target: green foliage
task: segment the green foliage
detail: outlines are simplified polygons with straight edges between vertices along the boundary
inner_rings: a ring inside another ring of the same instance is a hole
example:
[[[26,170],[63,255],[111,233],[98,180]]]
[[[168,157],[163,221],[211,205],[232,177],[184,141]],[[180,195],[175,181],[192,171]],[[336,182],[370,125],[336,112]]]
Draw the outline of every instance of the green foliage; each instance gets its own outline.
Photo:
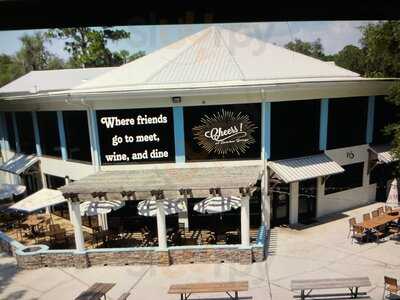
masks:
[[[362,36],[361,43],[365,51],[366,74],[370,77],[400,77],[400,21],[386,21],[373,24],[369,24],[365,26],[361,27]]]
[[[388,135],[392,137],[392,143],[391,141],[392,149],[392,154],[398,159],[400,159],[400,124],[398,121],[397,123],[391,124],[385,127],[384,132],[387,136]],[[400,83],[394,83],[390,88],[388,95],[386,98],[386,100],[393,104],[397,107],[400,108]],[[397,174],[400,174],[400,167],[398,163],[397,166]]]
[[[20,40],[22,44],[20,50],[14,55],[0,55],[0,87],[31,71],[37,70],[60,69],[65,67],[63,60],[50,53],[46,48],[46,39],[44,35],[38,32],[37,32],[32,35],[23,35]]]
[[[309,56],[322,60],[328,60],[328,56],[325,55],[323,51],[323,47],[320,39],[318,39],[312,42],[309,42],[303,41],[299,39],[295,39],[295,40],[296,41],[287,43],[285,46],[288,49]]]
[[[333,57],[336,65],[352,71],[360,74],[364,76],[366,67],[365,60],[365,54],[363,50],[353,45],[347,45]]]
[[[46,34],[49,39],[61,39],[65,40],[65,46],[64,48],[71,56],[70,64],[74,67],[94,67],[117,66],[124,63],[124,55],[127,53],[121,54],[121,52],[112,52],[108,47],[108,41],[116,42],[130,37],[130,33],[123,30],[114,30],[104,27],[98,30],[87,27],[80,27],[78,28],[73,28],[53,29],[49,30]]]

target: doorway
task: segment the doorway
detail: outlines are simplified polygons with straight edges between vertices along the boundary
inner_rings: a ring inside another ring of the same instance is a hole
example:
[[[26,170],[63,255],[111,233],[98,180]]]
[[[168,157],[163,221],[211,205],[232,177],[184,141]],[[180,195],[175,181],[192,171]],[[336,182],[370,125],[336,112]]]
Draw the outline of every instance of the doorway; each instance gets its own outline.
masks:
[[[271,195],[271,209],[272,213],[271,220],[271,227],[277,226],[284,225],[289,223],[289,184],[283,183],[279,183],[272,188]]]
[[[298,222],[305,225],[310,224],[314,222],[316,217],[316,208],[317,186],[317,179],[315,178],[313,179],[305,180],[299,182],[299,201],[298,218]]]

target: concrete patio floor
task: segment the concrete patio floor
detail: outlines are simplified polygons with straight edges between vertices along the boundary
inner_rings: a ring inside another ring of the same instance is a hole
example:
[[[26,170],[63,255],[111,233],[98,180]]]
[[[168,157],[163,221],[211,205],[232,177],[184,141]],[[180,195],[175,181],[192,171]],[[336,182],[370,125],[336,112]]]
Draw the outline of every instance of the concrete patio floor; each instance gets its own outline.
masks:
[[[0,254],[0,299],[50,299],[54,300],[73,299],[82,291],[95,282],[114,282],[118,284],[109,292],[107,299],[116,300],[123,292],[131,292],[129,299],[179,299],[179,296],[167,295],[168,286],[174,283],[240,280],[248,280],[250,287],[249,293],[240,293],[241,299],[293,299],[293,294],[289,289],[291,280],[307,278],[327,278],[353,276],[369,276],[373,287],[364,289],[372,299],[383,299],[383,275],[400,278],[400,243],[395,240],[387,240],[380,243],[372,243],[361,245],[353,244],[348,237],[348,216],[356,216],[359,221],[363,213],[371,211],[382,204],[373,204],[368,206],[352,210],[336,216],[322,224],[300,229],[276,228],[272,230],[268,258],[266,262],[249,265],[227,264],[192,265],[176,265],[168,267],[145,266],[101,267],[93,267],[86,269],[60,268],[49,268],[27,271],[17,271],[13,258]],[[193,295],[190,299],[229,299],[221,294]]]

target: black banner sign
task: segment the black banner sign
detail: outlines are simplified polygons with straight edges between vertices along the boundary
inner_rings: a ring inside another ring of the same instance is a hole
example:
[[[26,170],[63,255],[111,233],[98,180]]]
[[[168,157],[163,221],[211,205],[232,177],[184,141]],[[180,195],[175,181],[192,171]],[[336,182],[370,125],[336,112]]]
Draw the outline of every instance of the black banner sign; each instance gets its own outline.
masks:
[[[172,108],[157,108],[155,109],[135,109],[117,110],[97,111],[97,123],[100,143],[102,164],[125,164],[135,162],[171,162],[175,161],[175,152]]]
[[[210,106],[194,107],[184,107],[186,150],[186,158],[188,161],[220,159],[256,159],[260,158],[261,144],[261,108],[260,104],[243,104],[239,105]]]

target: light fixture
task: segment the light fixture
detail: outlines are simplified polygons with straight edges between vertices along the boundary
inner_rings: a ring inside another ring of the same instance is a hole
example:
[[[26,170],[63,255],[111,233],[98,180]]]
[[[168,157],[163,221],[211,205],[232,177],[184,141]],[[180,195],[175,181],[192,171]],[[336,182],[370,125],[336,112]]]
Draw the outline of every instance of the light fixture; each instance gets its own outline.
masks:
[[[176,104],[181,103],[181,97],[179,96],[175,96],[173,97],[172,98],[172,103]]]

